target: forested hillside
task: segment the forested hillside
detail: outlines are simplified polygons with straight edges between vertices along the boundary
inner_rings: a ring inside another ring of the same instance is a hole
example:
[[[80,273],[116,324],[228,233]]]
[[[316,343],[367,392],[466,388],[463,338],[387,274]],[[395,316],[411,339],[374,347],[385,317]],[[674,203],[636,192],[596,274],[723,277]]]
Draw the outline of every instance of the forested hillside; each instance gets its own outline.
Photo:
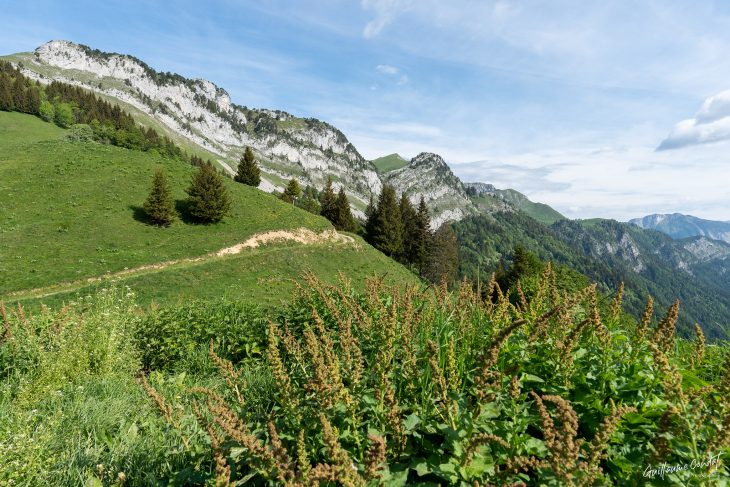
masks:
[[[461,273],[471,279],[480,278],[484,283],[499,265],[509,266],[514,248],[519,245],[536,254],[540,259],[567,266],[598,282],[603,289],[615,288],[624,281],[627,291],[625,301],[628,310],[639,317],[647,295],[652,295],[662,306],[667,306],[677,299],[681,300],[683,307],[680,324],[683,335],[689,333],[696,322],[700,323],[710,338],[726,338],[730,314],[730,289],[726,285],[726,273],[721,271],[728,264],[724,258],[709,261],[696,256],[685,248],[685,242],[676,241],[658,232],[647,232],[630,225],[608,220],[580,221],[561,220],[548,227],[523,214],[502,212],[492,215],[470,217],[454,225],[461,250]]]

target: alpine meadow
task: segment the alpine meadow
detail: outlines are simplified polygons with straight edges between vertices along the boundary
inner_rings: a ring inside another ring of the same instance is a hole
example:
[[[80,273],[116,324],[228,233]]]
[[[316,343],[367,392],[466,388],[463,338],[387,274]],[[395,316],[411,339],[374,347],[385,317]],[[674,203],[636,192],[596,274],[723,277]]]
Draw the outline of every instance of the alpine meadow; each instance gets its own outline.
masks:
[[[40,1],[4,7],[0,67],[0,486],[9,486],[566,486],[730,486],[730,240],[729,147],[730,12],[722,2],[616,2],[605,6],[568,2],[463,1],[253,2],[83,4],[74,0],[63,5]]]

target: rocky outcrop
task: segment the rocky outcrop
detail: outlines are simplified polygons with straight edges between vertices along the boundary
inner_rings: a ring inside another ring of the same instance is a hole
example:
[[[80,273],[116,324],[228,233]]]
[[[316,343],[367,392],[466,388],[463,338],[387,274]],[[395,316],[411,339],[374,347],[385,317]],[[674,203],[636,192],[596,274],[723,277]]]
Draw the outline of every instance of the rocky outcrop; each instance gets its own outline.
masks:
[[[406,166],[388,173],[384,175],[384,182],[393,185],[399,194],[406,194],[413,204],[417,204],[422,196],[432,211],[432,227],[437,228],[446,221],[459,220],[476,211],[474,206],[469,199],[463,184],[439,155],[424,152],[413,158]]]

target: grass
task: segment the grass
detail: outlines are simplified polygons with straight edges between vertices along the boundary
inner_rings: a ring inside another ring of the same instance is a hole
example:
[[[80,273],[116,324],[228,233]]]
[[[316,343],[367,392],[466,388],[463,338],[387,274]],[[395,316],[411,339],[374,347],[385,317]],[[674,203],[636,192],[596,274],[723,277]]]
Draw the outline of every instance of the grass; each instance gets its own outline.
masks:
[[[398,154],[394,153],[389,155],[378,158],[372,161],[372,162],[376,169],[380,174],[384,174],[406,166],[410,162],[403,158]]]
[[[153,169],[159,165],[166,169],[173,188],[173,195],[180,205],[186,196],[184,192],[194,168],[182,163],[145,153],[92,143],[74,143],[64,140],[64,131],[31,116],[1,112],[0,117],[0,192],[6,196],[1,202],[0,241],[0,296],[66,281],[74,281],[153,263],[203,255],[243,241],[254,234],[270,230],[306,227],[318,232],[332,227],[326,220],[298,209],[258,190],[226,180],[233,202],[233,214],[218,225],[197,225],[178,220],[170,228],[161,229],[148,225],[140,208],[149,190]],[[293,255],[299,256],[302,266],[294,266],[288,277],[295,277],[300,269],[306,267],[327,269],[339,265],[344,270],[356,270],[357,262],[372,261],[369,270],[385,272],[396,268],[395,274],[402,276],[401,267],[379,256],[368,245],[362,244],[365,250],[360,254],[349,248],[340,249],[339,258],[331,259],[324,249],[273,252],[264,258],[284,275]],[[178,276],[188,276],[197,281],[203,281],[214,272],[223,272],[242,294],[255,279],[241,279],[221,263],[188,272],[177,269]],[[266,272],[266,266],[256,265],[256,256],[238,261],[237,272]],[[150,289],[160,287],[152,281],[162,276],[145,276],[139,280]],[[215,291],[229,287],[227,282],[209,278],[217,283]],[[166,282],[174,288],[186,288],[171,277]],[[159,288],[151,298],[175,293]]]
[[[401,265],[395,263],[357,237],[356,247],[349,244],[318,244],[305,246],[283,243],[255,249],[246,249],[240,254],[228,257],[213,259],[199,263],[175,265],[165,269],[145,271],[135,275],[113,279],[115,283],[129,286],[137,293],[139,303],[146,306],[152,303],[177,304],[186,302],[192,299],[215,299],[223,297],[245,304],[257,305],[269,309],[281,308],[287,304],[303,273],[312,272],[325,282],[336,283],[340,274],[359,277],[381,275],[391,284],[417,282],[417,278]],[[41,304],[56,307],[84,296],[93,294],[107,286],[109,282],[94,283],[50,290],[52,294],[36,297],[32,295],[14,297],[10,302],[20,302],[29,309],[38,309]]]

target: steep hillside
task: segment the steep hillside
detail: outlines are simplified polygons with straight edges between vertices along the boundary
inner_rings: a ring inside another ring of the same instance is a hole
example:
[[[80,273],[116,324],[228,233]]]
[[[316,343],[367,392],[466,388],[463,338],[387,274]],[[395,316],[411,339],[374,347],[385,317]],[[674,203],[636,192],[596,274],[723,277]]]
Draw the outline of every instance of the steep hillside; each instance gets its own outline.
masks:
[[[711,338],[726,338],[730,317],[730,298],[728,249],[707,252],[704,243],[695,241],[676,241],[665,235],[609,220],[576,221],[562,220],[548,227],[522,213],[514,212],[468,217],[454,225],[461,248],[462,273],[467,276],[487,280],[502,258],[509,258],[515,246],[519,244],[534,252],[541,258],[571,267],[599,283],[605,289],[615,289],[620,282],[625,282],[627,291],[625,301],[627,308],[636,316],[640,316],[647,295],[652,295],[661,306],[668,306],[678,297],[682,303],[681,326],[684,334],[697,321]]]
[[[325,240],[305,246],[289,240],[274,244],[288,251],[246,248],[237,256],[212,255],[224,248],[234,246],[262,233],[281,230],[293,232],[305,229],[314,234],[332,230],[325,219],[306,212],[253,188],[227,180],[232,199],[232,215],[217,225],[196,225],[186,221],[184,200],[193,168],[152,154],[89,142],[72,142],[66,139],[67,132],[30,115],[0,112],[0,193],[6,196],[0,202],[0,301],[47,297],[97,285],[116,273],[123,273],[117,278],[134,283],[144,282],[142,297],[169,300],[179,296],[195,297],[201,294],[234,292],[250,296],[280,298],[292,288],[291,280],[307,269],[322,273],[327,280],[335,280],[338,268],[354,276],[386,272],[397,280],[415,281],[410,273],[360,240],[341,245]],[[174,197],[184,218],[162,230],[146,224],[141,206],[149,190],[153,169],[158,166],[164,167],[169,175]],[[171,262],[175,265],[159,268],[159,264]]]
[[[502,203],[502,207],[515,209],[523,212],[540,222],[548,225],[565,218],[563,215],[546,204],[533,202],[523,194],[513,189],[497,189],[493,185],[484,183],[463,183],[471,199],[479,208],[492,209],[500,208],[498,202]]]
[[[125,55],[106,53],[66,41],[51,41],[39,47],[32,53],[23,53],[5,57],[21,67],[24,74],[43,83],[57,80],[80,86],[134,107],[140,123],[163,126],[168,131],[215,155],[224,168],[232,170],[246,145],[252,146],[261,159],[264,175],[263,190],[282,188],[286,180],[294,176],[304,185],[309,184],[321,188],[328,177],[345,186],[356,209],[364,209],[371,194],[380,192],[380,181],[373,165],[364,159],[341,132],[327,123],[314,119],[302,119],[278,110],[252,109],[232,103],[226,91],[206,80],[191,80],[175,74],[158,72],[136,58]]]
[[[405,166],[384,174],[384,182],[393,185],[400,194],[406,193],[413,203],[417,203],[422,196],[431,209],[433,215],[432,220],[432,227],[439,227],[444,221],[459,220],[474,212],[475,208],[469,199],[462,183],[453,173],[449,167],[439,155],[424,152],[416,156]]]
[[[706,220],[689,215],[685,215],[678,213],[672,214],[655,214],[630,220],[629,222],[642,228],[656,230],[666,234],[674,238],[680,238],[702,236],[712,239],[725,241],[730,243],[730,222]]]

